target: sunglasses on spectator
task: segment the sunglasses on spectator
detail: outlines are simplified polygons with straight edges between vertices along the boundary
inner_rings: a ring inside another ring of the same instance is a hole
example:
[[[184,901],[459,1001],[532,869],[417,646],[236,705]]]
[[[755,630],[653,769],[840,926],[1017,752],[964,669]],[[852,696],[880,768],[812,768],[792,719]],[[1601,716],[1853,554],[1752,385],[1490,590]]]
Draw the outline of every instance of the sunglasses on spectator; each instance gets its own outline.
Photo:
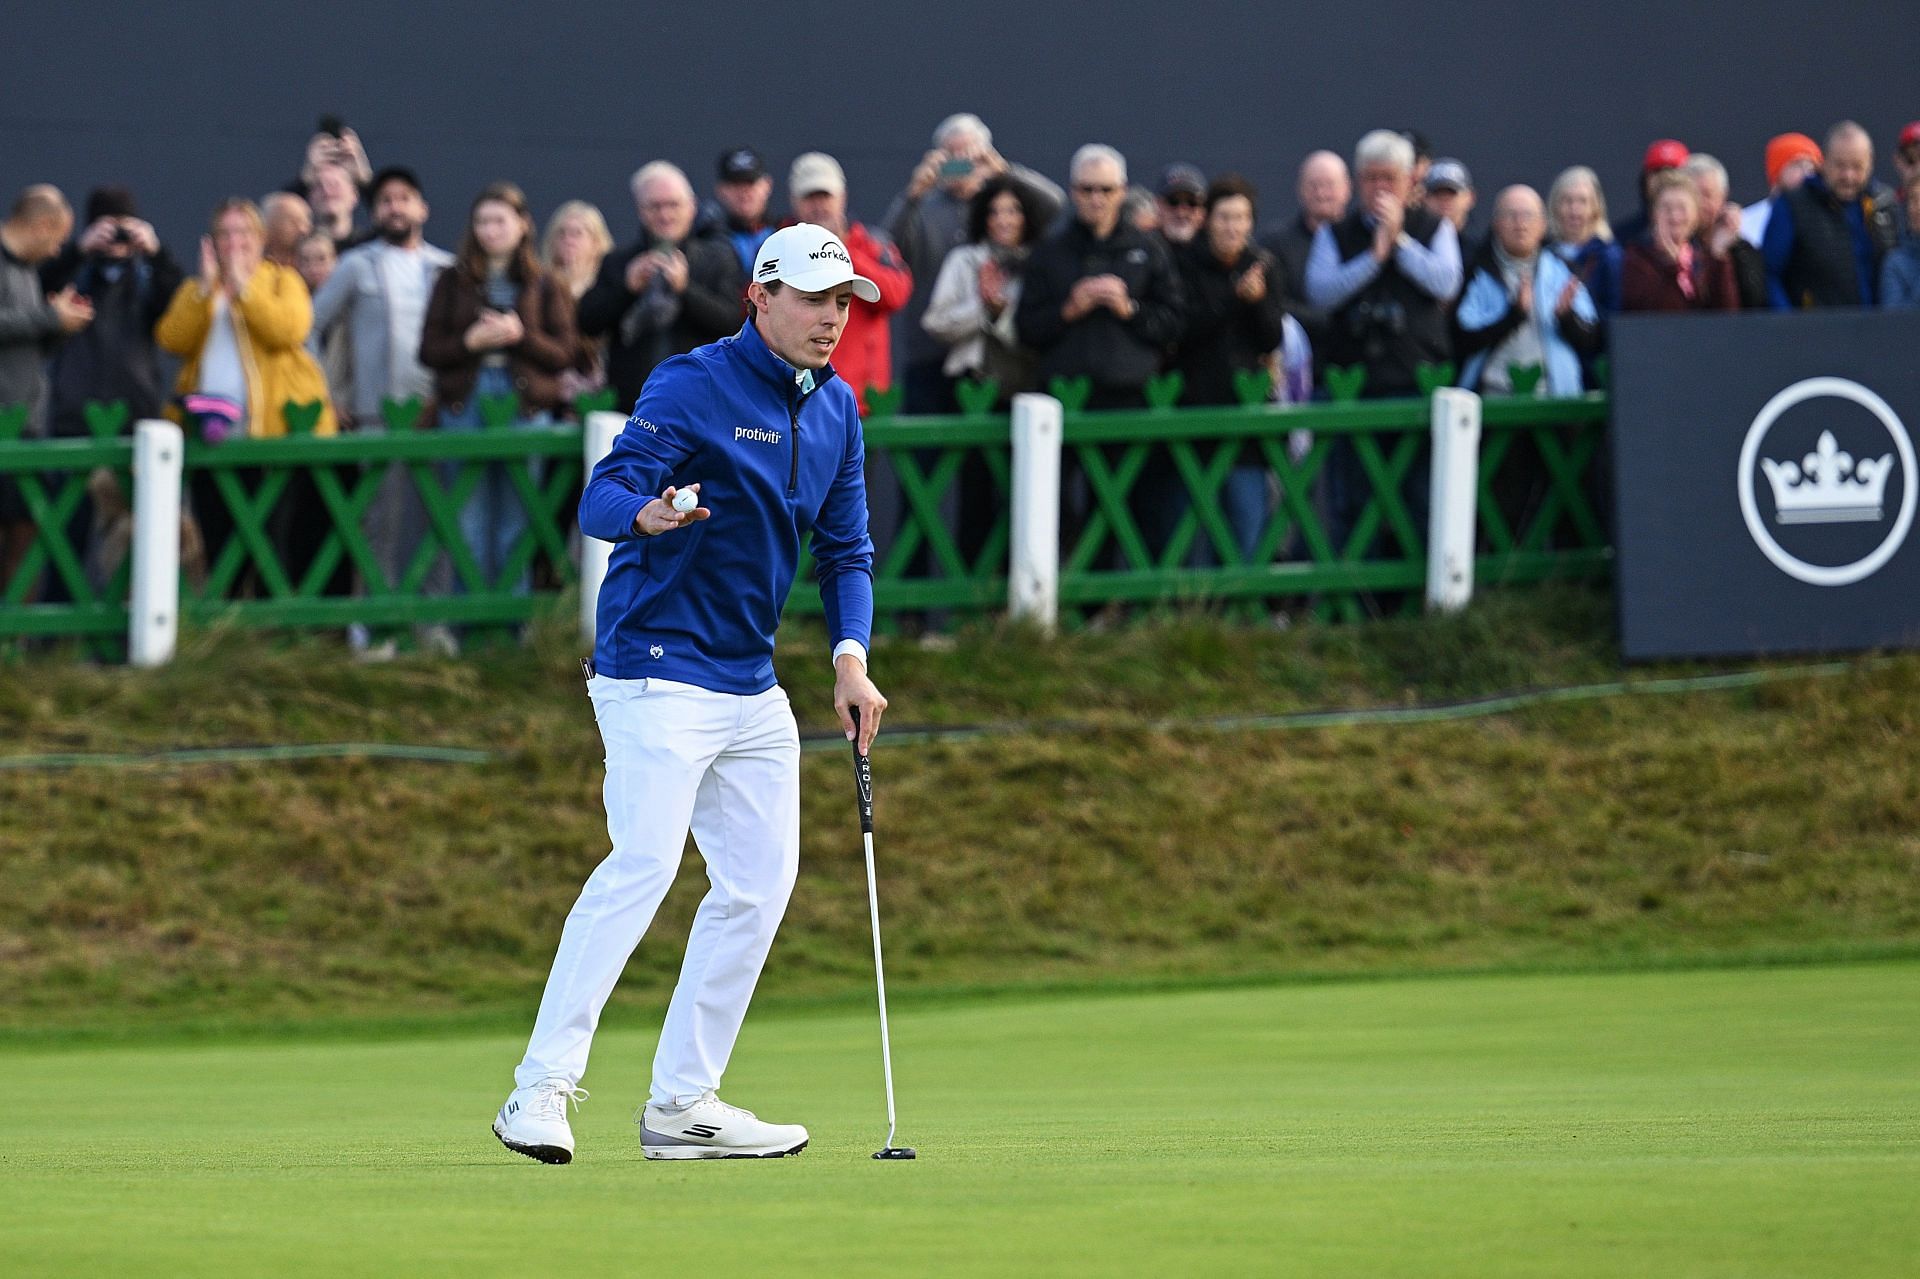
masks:
[[[1169,207],[1193,209],[1202,207],[1204,201],[1199,197],[1182,194],[1162,197]]]
[[[1073,188],[1078,194],[1091,195],[1102,194],[1111,195],[1121,190],[1120,186],[1113,184],[1074,183]]]

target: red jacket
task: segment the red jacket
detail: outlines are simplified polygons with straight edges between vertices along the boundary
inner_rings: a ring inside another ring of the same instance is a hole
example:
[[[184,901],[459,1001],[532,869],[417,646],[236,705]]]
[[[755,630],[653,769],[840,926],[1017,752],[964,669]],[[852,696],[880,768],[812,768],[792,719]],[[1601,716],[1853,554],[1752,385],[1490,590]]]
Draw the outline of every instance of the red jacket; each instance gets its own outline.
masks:
[[[1621,309],[1627,311],[1738,310],[1738,290],[1731,258],[1713,258],[1702,244],[1694,244],[1693,297],[1689,299],[1679,285],[1679,264],[1660,248],[1645,240],[1627,246],[1622,258]]]
[[[837,373],[857,393],[862,412],[867,411],[867,388],[883,391],[891,388],[889,315],[905,306],[914,288],[911,274],[891,240],[882,232],[853,221],[844,240],[856,272],[874,282],[880,293],[880,300],[872,305],[856,298],[852,301],[848,321],[831,363]]]

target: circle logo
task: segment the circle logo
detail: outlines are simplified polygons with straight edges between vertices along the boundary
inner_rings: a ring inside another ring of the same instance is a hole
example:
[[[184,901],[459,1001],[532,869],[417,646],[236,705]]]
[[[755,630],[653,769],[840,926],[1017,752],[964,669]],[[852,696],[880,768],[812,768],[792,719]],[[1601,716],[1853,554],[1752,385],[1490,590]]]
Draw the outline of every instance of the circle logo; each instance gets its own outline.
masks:
[[[1839,377],[1814,377],[1790,385],[1771,398],[1749,427],[1739,459],[1738,494],[1745,525],[1757,546],[1770,562],[1793,578],[1812,585],[1837,587],[1859,582],[1880,569],[1898,552],[1911,528],[1920,494],[1914,446],[1903,423],[1882,397],[1856,382]],[[1877,441],[1858,458],[1841,448],[1831,431],[1823,431],[1816,448],[1799,461],[1762,456],[1768,435],[1788,411],[1804,403],[1824,398],[1838,399],[1867,410],[1891,439],[1894,455],[1881,454]],[[1815,564],[1785,548],[1761,512],[1756,489],[1756,475],[1765,474],[1774,503],[1774,524],[1783,525],[1883,522],[1886,485],[1895,472],[1893,456],[1898,456],[1899,507],[1888,533],[1867,552],[1841,564]]]

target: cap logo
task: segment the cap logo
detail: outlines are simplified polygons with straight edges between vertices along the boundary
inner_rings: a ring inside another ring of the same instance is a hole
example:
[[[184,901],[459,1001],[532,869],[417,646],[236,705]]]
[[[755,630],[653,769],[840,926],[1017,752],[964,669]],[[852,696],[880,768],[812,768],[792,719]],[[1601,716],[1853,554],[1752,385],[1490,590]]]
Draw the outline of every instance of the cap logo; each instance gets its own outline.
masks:
[[[774,258],[765,261],[760,267],[758,273],[762,277],[770,276],[777,273],[780,259]]]
[[[828,243],[809,253],[809,258],[815,260],[827,258],[851,265],[850,259],[845,251],[838,244]]]

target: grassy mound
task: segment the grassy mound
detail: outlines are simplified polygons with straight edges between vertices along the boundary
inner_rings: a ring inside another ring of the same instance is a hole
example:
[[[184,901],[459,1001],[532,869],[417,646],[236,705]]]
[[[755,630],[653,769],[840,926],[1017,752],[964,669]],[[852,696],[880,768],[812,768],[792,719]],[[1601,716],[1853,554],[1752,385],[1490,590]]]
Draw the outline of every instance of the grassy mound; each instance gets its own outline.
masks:
[[[892,701],[889,726],[1029,723],[1005,736],[876,750],[877,817],[890,978],[909,988],[1173,980],[1394,970],[1728,961],[1904,951],[1920,942],[1920,774],[1912,766],[1920,659],[1859,663],[1837,678],[1787,680],[1748,690],[1562,704],[1458,723],[1217,734],[1148,726],[1200,715],[1388,705],[1619,677],[1605,599],[1579,591],[1489,595],[1461,617],[1334,628],[1244,629],[1195,616],[1048,643],[1014,630],[979,630],[945,651],[902,642],[877,647],[874,674]],[[479,767],[365,759],[136,769],[0,770],[1,1029],[100,1028],[203,1022],[458,1016],[523,1020],[534,1003],[567,906],[605,847],[598,740],[569,638],[557,623],[527,648],[357,667],[334,642],[215,632],[194,636],[175,665],[150,673],[31,658],[0,671],[0,738],[8,755],[352,741],[483,747],[494,755]],[[804,758],[803,875],[762,989],[773,997],[863,993],[870,979],[864,882],[844,750]],[[691,852],[676,887],[618,998],[653,1005],[671,983],[701,875]],[[831,729],[830,675],[819,635],[794,631],[778,658],[805,732]]]

